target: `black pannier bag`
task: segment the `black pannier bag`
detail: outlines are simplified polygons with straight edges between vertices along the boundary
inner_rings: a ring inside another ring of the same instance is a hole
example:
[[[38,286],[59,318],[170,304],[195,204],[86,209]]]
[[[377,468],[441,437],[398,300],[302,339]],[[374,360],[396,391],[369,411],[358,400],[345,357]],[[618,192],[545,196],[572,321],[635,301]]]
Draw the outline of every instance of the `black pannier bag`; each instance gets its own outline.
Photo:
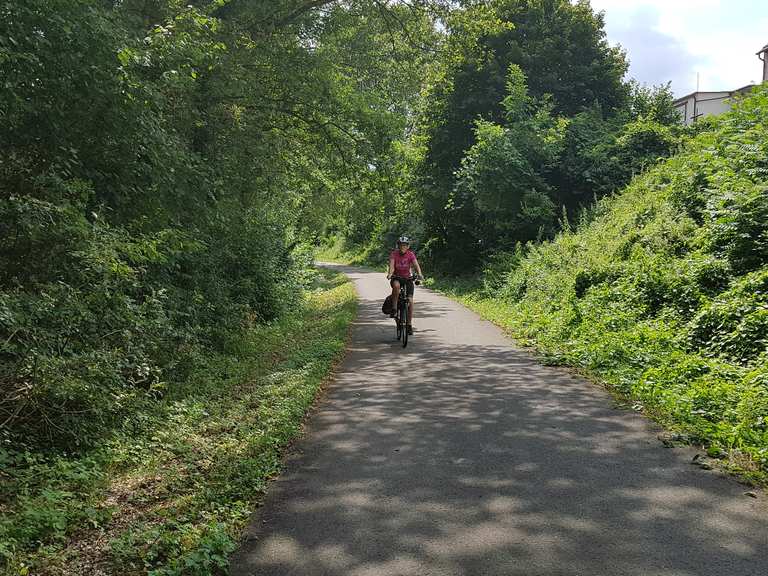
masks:
[[[392,303],[392,298],[391,294],[386,297],[386,298],[383,303],[382,308],[382,313],[386,315],[390,315],[394,310]]]

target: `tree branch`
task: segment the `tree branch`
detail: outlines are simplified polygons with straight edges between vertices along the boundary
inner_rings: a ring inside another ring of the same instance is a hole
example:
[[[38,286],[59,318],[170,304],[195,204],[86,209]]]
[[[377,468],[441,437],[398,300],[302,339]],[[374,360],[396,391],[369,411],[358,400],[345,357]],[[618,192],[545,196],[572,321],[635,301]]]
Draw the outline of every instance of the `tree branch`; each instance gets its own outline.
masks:
[[[311,0],[313,1],[305,2],[290,13],[276,22],[275,27],[278,28],[285,26],[293,22],[304,14],[316,8],[319,8],[337,1],[339,0]]]

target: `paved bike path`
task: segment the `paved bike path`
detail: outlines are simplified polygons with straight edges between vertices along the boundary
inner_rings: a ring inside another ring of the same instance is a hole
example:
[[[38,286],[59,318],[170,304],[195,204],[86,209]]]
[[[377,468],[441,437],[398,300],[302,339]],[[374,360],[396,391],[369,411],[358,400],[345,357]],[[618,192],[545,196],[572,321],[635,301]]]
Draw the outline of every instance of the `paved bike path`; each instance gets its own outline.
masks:
[[[289,461],[285,473],[271,487],[263,507],[255,514],[243,545],[231,558],[233,576],[554,576],[558,575],[761,576],[768,574],[768,509],[765,492],[751,490],[717,473],[691,465],[692,448],[665,448],[657,438],[658,432],[640,415],[615,408],[609,395],[596,386],[559,368],[542,366],[503,335],[499,329],[453,301],[417,287],[414,336],[404,351],[394,339],[394,323],[379,312],[388,287],[383,274],[343,267],[356,284],[361,302],[349,352]]]

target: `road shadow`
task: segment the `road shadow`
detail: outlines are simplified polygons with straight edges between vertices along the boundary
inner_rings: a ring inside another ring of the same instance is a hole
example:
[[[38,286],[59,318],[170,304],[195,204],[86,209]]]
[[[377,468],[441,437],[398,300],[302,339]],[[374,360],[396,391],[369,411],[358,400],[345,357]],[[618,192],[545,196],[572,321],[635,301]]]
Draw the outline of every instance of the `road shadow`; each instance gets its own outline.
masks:
[[[558,575],[763,576],[768,572],[768,517],[764,504],[744,495],[745,489],[734,481],[689,465],[685,449],[663,449],[646,419],[614,407],[607,393],[564,370],[538,365],[527,353],[507,345],[446,344],[438,332],[417,333],[404,351],[390,350],[395,329],[382,319],[378,300],[361,299],[351,350],[325,400],[287,464],[286,472],[272,487],[264,507],[256,513],[242,548],[232,558],[232,575],[395,575],[548,576]],[[451,313],[450,304],[423,302],[424,317]]]

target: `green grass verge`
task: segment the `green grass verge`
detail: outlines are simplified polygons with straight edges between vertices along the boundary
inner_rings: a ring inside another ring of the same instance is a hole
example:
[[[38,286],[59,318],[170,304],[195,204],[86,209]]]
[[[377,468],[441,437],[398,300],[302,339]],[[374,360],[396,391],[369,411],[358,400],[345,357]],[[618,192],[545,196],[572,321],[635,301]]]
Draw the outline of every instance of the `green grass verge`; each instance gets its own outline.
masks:
[[[349,324],[355,316],[356,298],[353,286],[337,273],[321,271],[301,310],[269,326],[248,327],[235,354],[211,358],[208,378],[202,377],[199,393],[167,401],[135,419],[134,428],[99,449],[77,456],[3,453],[0,500],[0,553],[6,574],[82,574],[90,572],[125,575],[209,575],[225,572],[228,554],[235,549],[240,534],[270,480],[279,473],[285,448],[300,432],[303,418],[333,366],[344,353]]]

